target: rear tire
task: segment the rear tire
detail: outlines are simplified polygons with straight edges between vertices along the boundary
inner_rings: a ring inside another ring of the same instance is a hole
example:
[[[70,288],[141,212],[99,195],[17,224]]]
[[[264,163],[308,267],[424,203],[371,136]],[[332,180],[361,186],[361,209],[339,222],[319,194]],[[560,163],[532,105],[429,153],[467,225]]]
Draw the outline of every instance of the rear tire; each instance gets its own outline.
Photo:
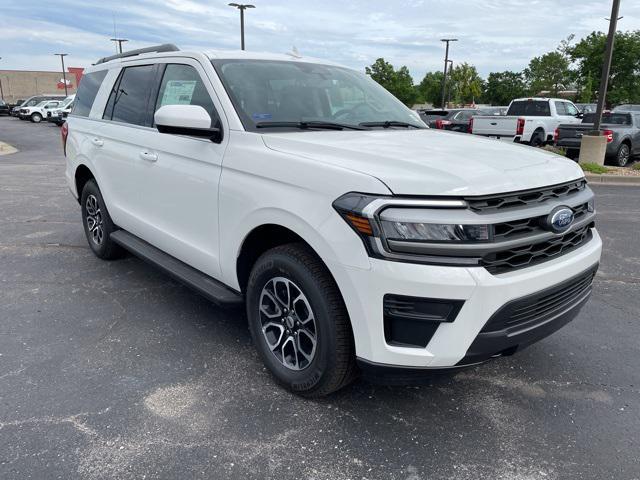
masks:
[[[540,131],[541,130],[536,130],[533,134],[529,142],[530,146],[535,147],[539,147],[543,146],[545,141],[544,136],[544,132]]]
[[[625,167],[629,163],[630,157],[630,148],[626,143],[622,143],[619,148],[615,158],[615,164],[620,167]]]
[[[101,259],[108,260],[119,258],[123,256],[124,250],[110,239],[110,235],[118,229],[113,223],[107,209],[100,191],[94,179],[86,182],[82,191],[81,200],[82,218],[85,234],[90,247],[94,254]]]
[[[33,113],[30,118],[33,123],[40,123],[42,120],[42,115],[38,113]]]
[[[256,261],[248,281],[246,306],[250,332],[261,359],[278,382],[294,393],[307,397],[320,397],[328,395],[349,384],[356,376],[355,351],[349,317],[338,287],[324,264],[310,248],[302,244],[290,244],[276,247],[266,252]]]

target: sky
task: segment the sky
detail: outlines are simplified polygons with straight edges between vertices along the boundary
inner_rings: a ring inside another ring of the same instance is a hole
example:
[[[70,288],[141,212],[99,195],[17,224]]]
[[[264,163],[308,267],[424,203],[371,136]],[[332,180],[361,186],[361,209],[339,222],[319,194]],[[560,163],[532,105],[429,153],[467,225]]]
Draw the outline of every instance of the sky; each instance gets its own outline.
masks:
[[[469,62],[485,77],[490,71],[522,70],[533,57],[555,49],[561,40],[572,34],[579,38],[595,30],[607,31],[611,0],[289,0],[252,0],[256,8],[245,12],[246,46],[248,50],[287,53],[295,46],[301,55],[319,57],[361,70],[382,56],[397,68],[406,64],[417,83],[427,71],[442,70],[445,46],[438,40],[445,37],[458,38],[458,42],[452,44],[450,55],[454,63]],[[125,50],[163,43],[174,43],[182,49],[239,49],[239,11],[227,5],[228,0],[0,0],[0,69],[58,70],[60,63],[53,53],[67,53],[66,66],[86,67],[101,57],[115,53],[115,45],[108,40],[115,35],[129,39]],[[640,30],[640,0],[622,0],[620,30]]]

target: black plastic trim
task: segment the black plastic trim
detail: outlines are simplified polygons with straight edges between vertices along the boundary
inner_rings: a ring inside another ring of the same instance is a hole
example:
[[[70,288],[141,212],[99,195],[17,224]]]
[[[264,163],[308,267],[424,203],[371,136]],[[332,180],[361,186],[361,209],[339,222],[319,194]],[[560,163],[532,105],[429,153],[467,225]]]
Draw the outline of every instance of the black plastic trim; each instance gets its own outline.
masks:
[[[118,230],[110,235],[110,239],[136,256],[164,271],[172,277],[196,291],[213,302],[220,305],[239,305],[243,303],[243,296],[217,280],[175,258],[136,236],[124,230]]]

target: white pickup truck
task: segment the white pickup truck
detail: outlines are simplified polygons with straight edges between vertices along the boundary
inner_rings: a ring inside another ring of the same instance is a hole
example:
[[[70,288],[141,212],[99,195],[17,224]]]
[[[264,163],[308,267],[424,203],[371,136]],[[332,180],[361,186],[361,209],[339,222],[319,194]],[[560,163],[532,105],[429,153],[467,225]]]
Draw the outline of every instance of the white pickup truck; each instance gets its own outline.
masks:
[[[513,100],[509,106],[506,116],[475,116],[472,121],[471,130],[473,134],[478,135],[513,141],[519,143],[527,143],[533,146],[541,146],[553,140],[553,133],[560,123],[579,123],[581,118],[579,111],[573,103],[564,99],[546,98],[522,98]]]

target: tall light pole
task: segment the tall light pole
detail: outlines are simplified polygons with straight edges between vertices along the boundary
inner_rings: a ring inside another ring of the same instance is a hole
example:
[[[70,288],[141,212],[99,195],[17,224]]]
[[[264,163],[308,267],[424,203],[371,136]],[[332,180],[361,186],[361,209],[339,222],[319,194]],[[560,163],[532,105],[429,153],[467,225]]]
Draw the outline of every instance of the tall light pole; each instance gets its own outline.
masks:
[[[448,66],[449,60],[448,62],[449,46],[450,42],[455,42],[459,39],[451,38],[447,38],[445,39],[441,39],[441,41],[446,43],[445,59],[444,64],[444,74],[442,88],[442,107],[444,110],[445,106],[446,90],[446,86]]]
[[[65,93],[65,96],[68,96],[65,67],[64,62],[64,57],[68,55],[69,54],[63,53],[57,53],[56,56],[60,56],[61,61],[62,65],[63,80]]]
[[[448,71],[449,73],[453,71],[453,60],[449,59],[448,62],[449,66],[448,67]],[[450,104],[451,102],[451,91],[452,89],[450,88],[447,93],[448,93],[447,103]],[[443,108],[444,110],[444,105]]]
[[[240,10],[241,33],[241,50],[245,50],[244,24],[244,10],[251,8],[255,8],[255,6],[251,4],[247,4],[229,3],[228,5],[236,8]]]
[[[110,41],[114,42],[117,44],[116,47],[116,53],[122,54],[122,43],[129,41],[127,40],[129,39],[119,38],[111,38]]]
[[[596,114],[594,122],[594,128],[593,135],[600,135],[599,131],[602,118],[602,113],[604,108],[609,79],[617,25],[620,4],[620,0],[613,0],[609,30],[603,64]]]
[[[0,78],[0,99],[3,100],[4,100],[4,97],[2,84],[2,80]],[[2,58],[3,57],[0,57],[0,61]]]

